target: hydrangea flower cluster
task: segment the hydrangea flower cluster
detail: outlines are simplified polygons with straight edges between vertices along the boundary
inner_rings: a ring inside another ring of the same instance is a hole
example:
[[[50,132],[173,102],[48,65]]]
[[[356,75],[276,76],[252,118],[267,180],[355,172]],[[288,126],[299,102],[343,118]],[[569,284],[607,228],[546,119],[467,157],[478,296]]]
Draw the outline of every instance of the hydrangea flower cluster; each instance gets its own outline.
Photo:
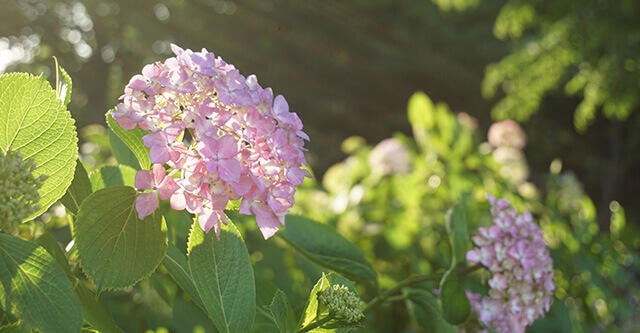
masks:
[[[9,150],[5,154],[0,149],[0,230],[9,233],[13,233],[17,225],[28,216],[40,208],[36,205],[40,199],[38,191],[47,176],[43,174],[36,179],[32,174],[35,168],[33,160],[24,161],[20,152]]]
[[[353,293],[345,286],[335,284],[318,293],[318,298],[321,303],[328,308],[329,313],[333,314],[335,318],[344,320],[351,323],[357,322],[364,318],[364,314],[362,310],[360,298]]]
[[[142,128],[151,132],[143,137],[144,144],[150,148],[150,161],[155,164],[152,170],[141,170],[136,176],[136,187],[140,190],[152,190],[138,195],[136,206],[140,220],[151,214],[158,208],[158,199],[170,199],[171,208],[197,214],[200,225],[206,233],[213,228],[219,237],[220,222],[227,223],[223,211],[229,200],[241,200],[240,214],[255,214],[258,225],[266,240],[278,230],[294,200],[295,187],[310,175],[302,166],[306,163],[304,155],[304,140],[310,140],[302,130],[302,123],[296,113],[290,112],[287,101],[280,94],[274,98],[271,88],[261,88],[255,75],[245,77],[232,65],[204,49],[198,53],[172,44],[171,48],[176,56],[144,67],[141,75],[133,76],[125,89],[122,101],[111,114],[124,129]],[[171,169],[168,175],[164,164]]]
[[[383,175],[395,173],[403,175],[408,174],[411,170],[411,163],[408,149],[400,140],[393,138],[390,138],[383,140],[373,148],[369,156],[369,164],[373,171],[379,174]]]
[[[509,202],[503,199],[498,200],[489,194],[488,199],[492,206],[491,211],[494,223],[490,228],[479,227],[480,236],[472,237],[477,247],[469,251],[466,256],[468,261],[481,264],[489,269],[493,275],[489,282],[490,290],[487,298],[468,292],[467,295],[472,304],[472,308],[482,322],[498,332],[524,332],[525,328],[549,310],[552,294],[555,287],[552,281],[553,275],[552,262],[540,229],[533,220],[530,212],[518,215]]]

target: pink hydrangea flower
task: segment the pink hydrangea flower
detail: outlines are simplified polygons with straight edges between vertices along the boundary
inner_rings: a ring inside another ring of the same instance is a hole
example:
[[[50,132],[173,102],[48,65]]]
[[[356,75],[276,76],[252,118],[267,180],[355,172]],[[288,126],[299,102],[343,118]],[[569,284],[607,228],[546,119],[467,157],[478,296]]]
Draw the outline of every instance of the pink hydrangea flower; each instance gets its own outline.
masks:
[[[135,204],[140,218],[147,216],[158,208],[158,194],[162,200],[170,198],[172,208],[198,214],[198,220],[205,233],[212,229],[219,235],[221,222],[226,223],[223,211],[229,200],[241,200],[241,214],[255,214],[257,223],[265,239],[271,237],[278,230],[294,201],[295,187],[310,175],[305,169],[304,144],[309,138],[303,131],[303,125],[296,113],[290,112],[288,103],[282,95],[275,96],[270,88],[261,88],[255,75],[245,77],[232,65],[204,49],[200,53],[171,45],[175,57],[143,67],[142,74],[132,77],[112,115],[124,129],[132,129],[137,126],[151,132],[143,137],[144,144],[150,148],[150,161],[155,164],[153,172],[141,170],[136,177],[136,187],[141,190],[154,190],[139,194]],[[168,177],[161,164],[165,164],[173,170]],[[163,177],[155,179],[156,171],[162,169]]]
[[[472,263],[479,263],[488,268],[493,275],[488,282],[491,289],[486,297],[467,292],[472,308],[478,319],[492,329],[501,332],[525,332],[525,328],[548,311],[554,290],[552,261],[540,229],[529,213],[518,215],[508,201],[488,195],[488,201],[492,204],[491,212],[493,216],[494,225],[489,228],[479,227],[479,235],[472,238],[477,247],[469,251],[466,256],[467,260]]]

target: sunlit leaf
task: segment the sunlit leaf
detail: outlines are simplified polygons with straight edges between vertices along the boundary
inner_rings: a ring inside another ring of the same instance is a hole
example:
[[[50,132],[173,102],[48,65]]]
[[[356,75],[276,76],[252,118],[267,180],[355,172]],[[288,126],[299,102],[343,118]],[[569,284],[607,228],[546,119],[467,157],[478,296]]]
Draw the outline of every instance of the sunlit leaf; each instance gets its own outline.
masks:
[[[143,144],[142,137],[148,133],[148,131],[143,131],[140,127],[130,130],[126,130],[121,127],[112,116],[110,112],[106,116],[106,120],[109,127],[126,145],[136,157],[142,169],[150,169],[151,165],[149,153],[149,148]]]
[[[35,165],[33,176],[38,177],[43,174],[48,176],[39,191],[41,197],[38,204],[39,209],[24,220],[30,220],[43,213],[54,203],[63,196],[73,179],[78,149],[77,144],[76,128],[70,114],[56,97],[56,93],[43,77],[36,77],[22,73],[11,73],[0,75],[0,150],[6,152],[9,148],[20,152],[25,160],[32,159]]]
[[[85,199],[74,222],[75,238],[80,264],[84,271],[100,291],[108,288],[115,289],[125,288],[132,285],[151,274],[161,262],[165,255],[167,247],[167,234],[165,222],[160,214],[156,212],[142,220],[138,219],[135,207],[136,192],[132,187],[118,186],[98,190]]]
[[[188,260],[189,267],[195,286],[207,312],[219,332],[250,332],[254,321],[256,308],[256,297],[254,276],[247,249],[239,231],[230,220],[227,225],[222,225],[220,239],[216,238],[215,232],[205,233],[195,221],[190,234],[188,248],[189,249]]]
[[[52,256],[42,247],[15,237],[0,233],[0,280],[3,284],[6,300],[11,304],[17,316],[35,328],[45,333],[50,332],[79,332],[82,322],[81,309],[79,301],[68,278]]]

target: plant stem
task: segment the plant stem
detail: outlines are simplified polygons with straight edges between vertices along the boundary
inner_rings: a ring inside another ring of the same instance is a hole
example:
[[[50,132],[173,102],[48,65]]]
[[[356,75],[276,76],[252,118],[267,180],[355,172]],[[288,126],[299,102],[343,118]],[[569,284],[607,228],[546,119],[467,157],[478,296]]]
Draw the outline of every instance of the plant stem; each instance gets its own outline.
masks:
[[[296,333],[301,333],[308,332],[323,325],[331,320],[334,316],[333,314],[329,314],[328,316],[320,320],[314,322],[296,331]]]
[[[420,282],[429,281],[438,281],[442,278],[443,274],[430,274],[428,275],[420,275],[411,277],[404,280],[399,283],[394,287],[385,292],[379,296],[375,297],[368,303],[363,311],[365,314],[373,309],[377,307],[404,288],[416,284]],[[457,275],[462,276],[470,273],[483,267],[479,264],[478,264],[456,271]]]

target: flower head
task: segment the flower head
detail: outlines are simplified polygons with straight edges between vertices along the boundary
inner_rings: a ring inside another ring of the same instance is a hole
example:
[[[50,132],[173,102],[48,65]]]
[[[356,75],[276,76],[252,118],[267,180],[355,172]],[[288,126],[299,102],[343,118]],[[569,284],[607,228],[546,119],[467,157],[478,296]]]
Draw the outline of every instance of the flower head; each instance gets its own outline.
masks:
[[[351,323],[357,322],[364,318],[360,298],[353,293],[345,286],[335,284],[320,292],[318,296],[320,303],[327,307],[330,314],[333,314],[335,318],[344,320]]]
[[[304,141],[310,139],[302,130],[302,123],[296,113],[290,112],[288,103],[282,95],[274,96],[272,90],[260,86],[255,75],[245,77],[232,65],[204,49],[199,53],[172,45],[175,56],[144,67],[141,75],[134,75],[127,86],[121,102],[111,114],[124,129],[132,129],[137,126],[151,132],[143,137],[144,144],[150,148],[150,160],[164,170],[163,163],[173,169],[168,176],[156,179],[150,176],[156,172],[140,171],[140,189],[153,191],[140,194],[136,204],[139,217],[147,216],[158,208],[158,194],[162,200],[170,196],[172,208],[198,214],[201,226],[207,232],[213,228],[218,234],[220,222],[226,222],[223,211],[229,200],[242,200],[241,214],[256,214],[256,221],[266,239],[277,231],[292,204],[296,187],[310,174],[302,167],[306,163],[304,155]]]
[[[472,238],[477,247],[467,253],[467,260],[473,263],[479,263],[488,268],[493,275],[489,282],[490,290],[487,298],[468,292],[466,293],[479,320],[498,332],[524,332],[525,327],[531,324],[549,310],[554,287],[552,262],[541,232],[529,213],[518,215],[508,201],[488,195],[488,199],[492,206],[491,211],[494,223],[490,228],[479,228],[480,235]]]
[[[9,150],[4,154],[0,149],[0,230],[7,233],[13,233],[17,225],[28,216],[39,209],[37,205],[40,199],[38,191],[47,176],[43,175],[36,178],[32,174],[35,168],[35,166],[32,160],[24,161],[20,152]]]

